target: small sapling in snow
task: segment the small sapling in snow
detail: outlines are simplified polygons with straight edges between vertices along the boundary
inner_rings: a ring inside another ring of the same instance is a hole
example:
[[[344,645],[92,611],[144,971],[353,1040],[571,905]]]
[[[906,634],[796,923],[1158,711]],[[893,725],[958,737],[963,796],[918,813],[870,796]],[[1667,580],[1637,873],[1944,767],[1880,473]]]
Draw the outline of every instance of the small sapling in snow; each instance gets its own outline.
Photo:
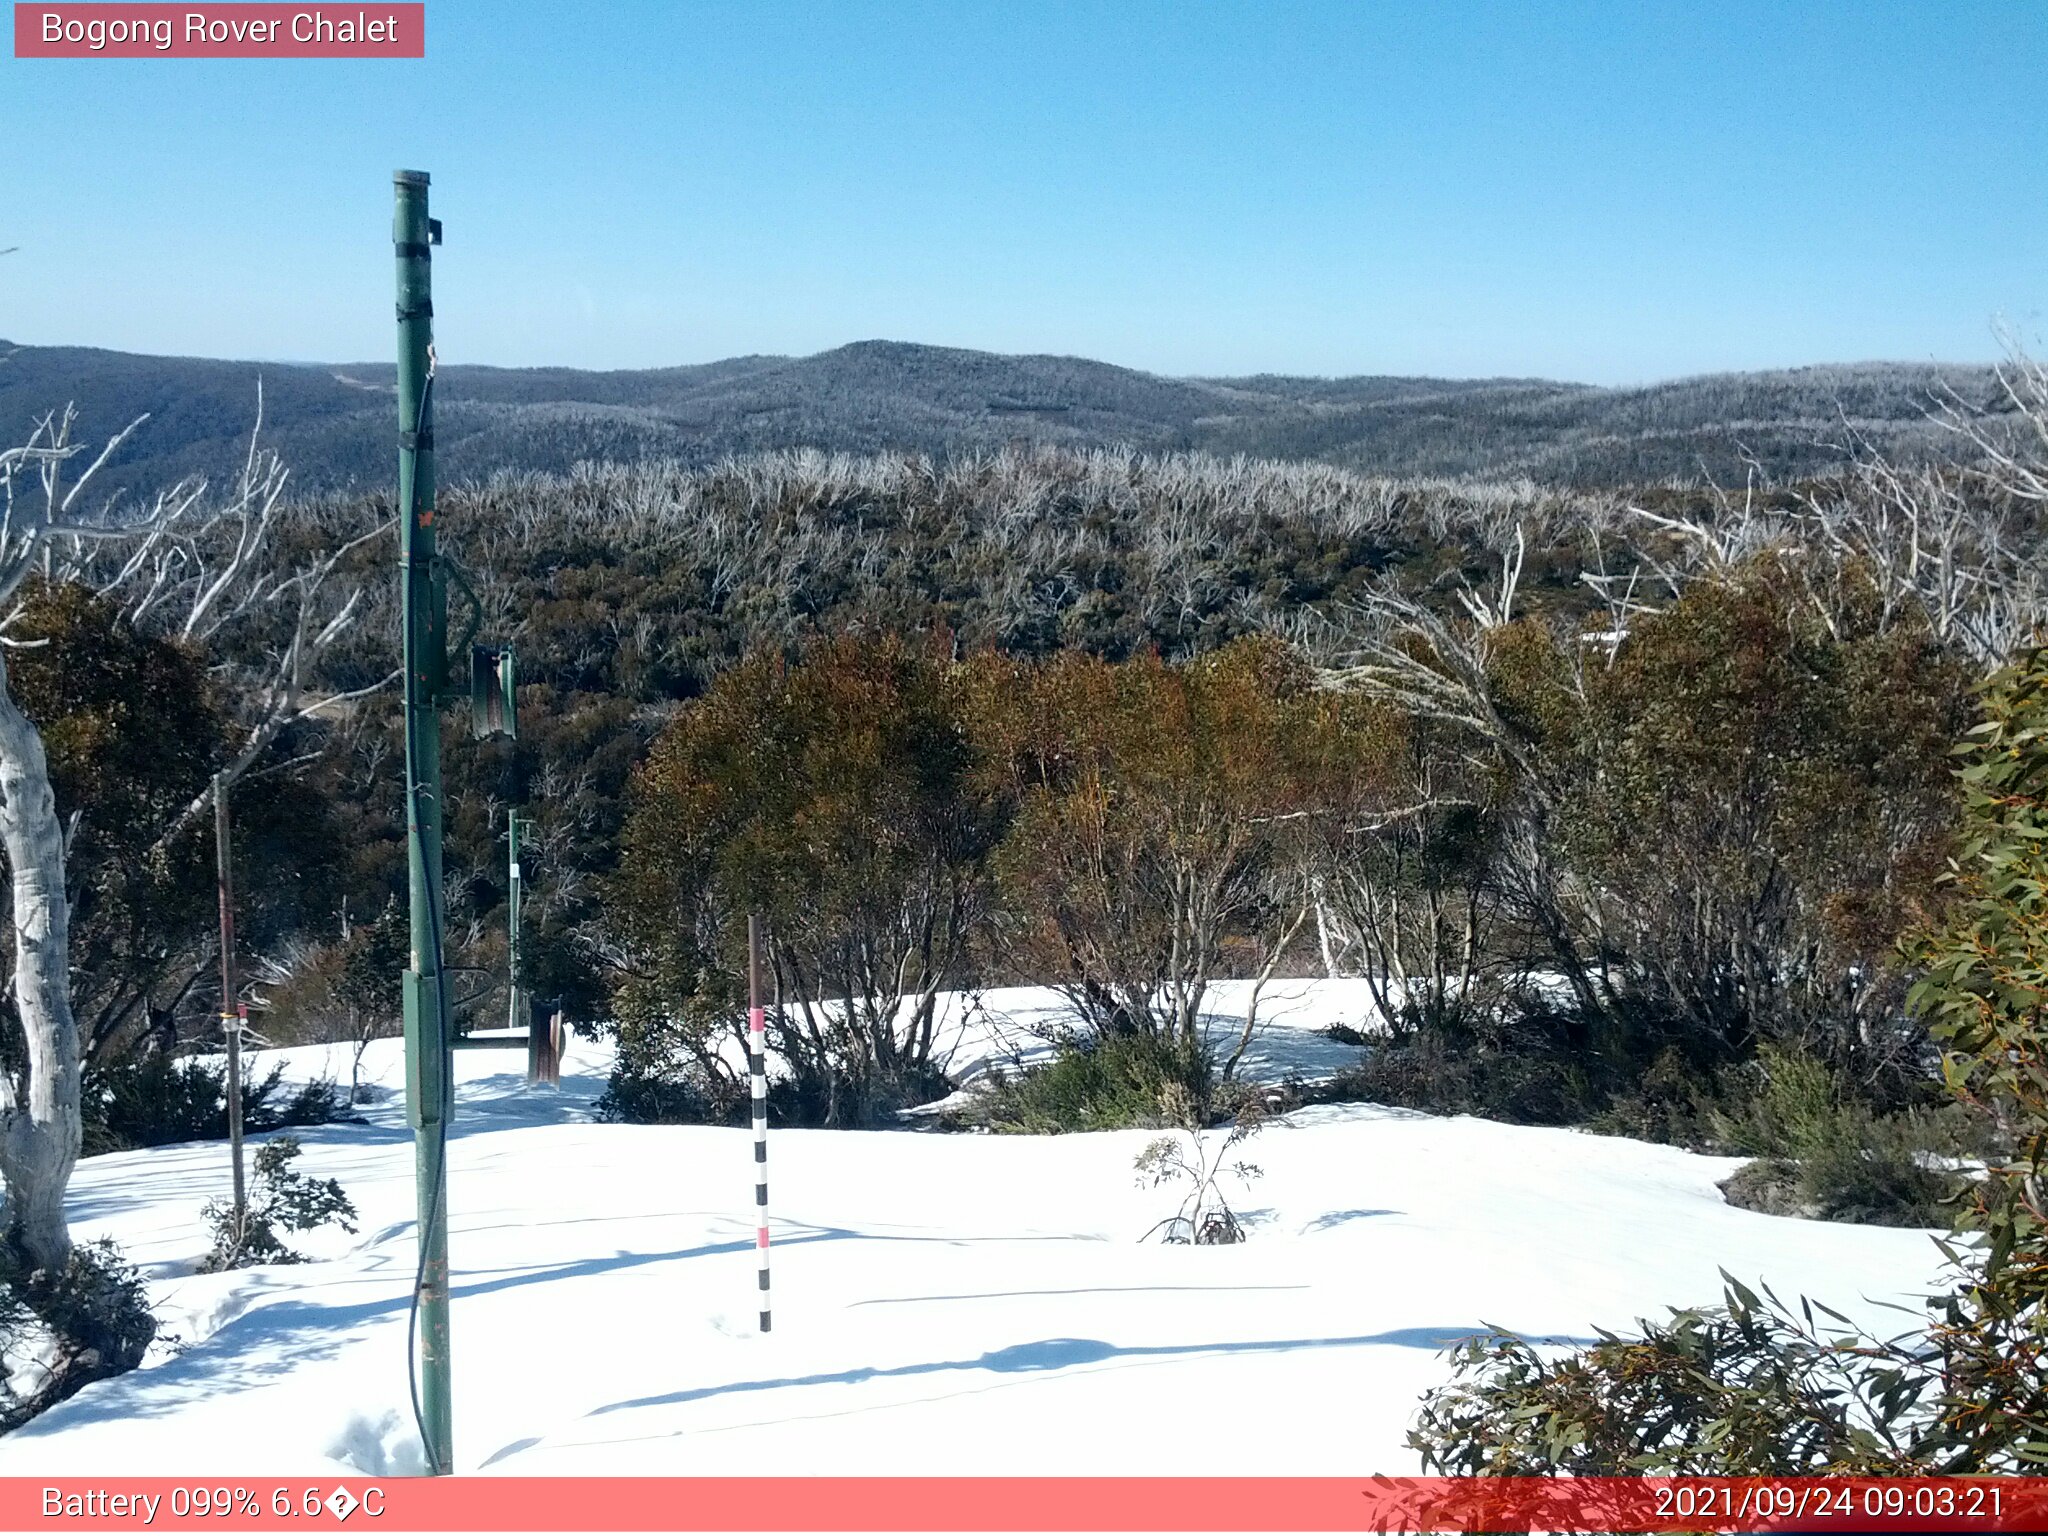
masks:
[[[1226,1164],[1230,1152],[1262,1128],[1264,1112],[1254,1103],[1241,1112],[1220,1141],[1197,1129],[1156,1138],[1142,1150],[1135,1162],[1141,1182],[1152,1188],[1175,1182],[1192,1186],[1174,1214],[1161,1220],[1144,1234],[1145,1240],[1162,1231],[1164,1242],[1203,1245],[1232,1244],[1246,1240],[1244,1227],[1221,1193],[1220,1180],[1227,1174],[1244,1184],[1263,1175],[1261,1169],[1240,1159]]]

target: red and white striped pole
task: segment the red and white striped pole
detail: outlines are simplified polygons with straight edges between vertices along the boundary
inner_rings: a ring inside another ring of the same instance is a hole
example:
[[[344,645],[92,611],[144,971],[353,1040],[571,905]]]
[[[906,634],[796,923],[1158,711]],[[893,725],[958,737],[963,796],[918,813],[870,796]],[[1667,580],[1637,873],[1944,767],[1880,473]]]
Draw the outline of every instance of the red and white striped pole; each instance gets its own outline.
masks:
[[[749,1046],[756,1181],[757,1230],[756,1246],[759,1266],[760,1329],[764,1333],[771,1331],[769,1226],[768,1221],[767,1148],[767,1084],[765,1066],[765,1013],[761,999],[760,976],[760,941],[758,916],[749,914],[748,927]]]

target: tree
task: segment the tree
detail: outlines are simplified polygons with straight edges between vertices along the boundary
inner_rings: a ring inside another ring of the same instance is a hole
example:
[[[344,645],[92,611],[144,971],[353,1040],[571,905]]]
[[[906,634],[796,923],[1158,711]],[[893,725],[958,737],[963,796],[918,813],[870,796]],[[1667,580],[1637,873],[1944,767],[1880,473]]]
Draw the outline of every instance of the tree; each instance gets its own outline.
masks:
[[[1949,873],[1946,907],[1902,945],[1903,958],[1922,969],[1909,998],[1941,1047],[1948,1091],[1992,1116],[2002,1145],[1957,1223],[1961,1241],[1942,1244],[1951,1264],[1950,1285],[1919,1325],[1891,1340],[1869,1340],[1817,1302],[1793,1309],[1726,1276],[1726,1305],[1678,1310],[1632,1339],[1607,1334],[1591,1349],[1556,1358],[1511,1335],[1490,1335],[1458,1346],[1455,1380],[1426,1396],[1410,1441],[1429,1470],[1454,1474],[1917,1475],[2035,1472],[2048,1462],[2048,978],[2048,651],[2035,649],[1998,676],[1984,693],[1985,717],[1962,748],[1965,838]]]
[[[1001,830],[997,803],[975,771],[975,751],[961,718],[956,673],[941,651],[914,641],[849,636],[808,646],[795,664],[764,650],[722,674],[706,695],[680,712],[637,777],[611,909],[635,940],[642,970],[623,995],[638,1030],[674,1028],[679,1046],[714,1078],[732,1070],[716,1039],[742,1022],[746,914],[761,915],[775,1002],[771,1043],[792,1072],[802,1111],[829,1125],[862,1123],[899,1097],[937,1086],[932,1061],[940,990],[961,980],[970,944],[989,915],[986,864]]]
[[[37,576],[19,594],[15,628],[37,642],[14,652],[9,691],[43,735],[58,811],[65,824],[67,889],[72,911],[72,1001],[88,1070],[146,1042],[167,1050],[179,1042],[191,1015],[218,1016],[208,983],[217,975],[218,917],[209,828],[195,823],[167,844],[160,835],[235,745],[235,734],[209,654],[190,642],[135,630],[108,599],[75,582],[52,590]],[[340,839],[328,835],[326,796],[302,774],[268,774],[246,780],[236,800],[237,931],[251,951],[266,947],[332,897]],[[0,988],[0,1018],[12,1013]]]
[[[1363,933],[1393,923],[1393,886],[1377,878],[1380,863],[1412,869],[1408,908],[1425,956],[1444,954],[1444,908],[1450,908],[1454,989],[1464,988],[1472,953],[1463,936],[1491,935],[1493,970],[1548,970],[1570,986],[1579,1024],[1604,1028],[1613,1042],[1645,1025],[1676,1034],[1705,1061],[1747,1057],[1763,1039],[1796,1042],[1869,1079],[1911,1071],[1917,1031],[1896,1029],[1904,983],[1890,955],[1952,834],[1945,745],[1962,726],[1969,665],[1931,630],[1918,607],[1888,604],[1879,585],[1854,564],[1827,578],[1827,606],[1813,598],[1826,553],[1781,542],[1715,561],[1659,612],[1630,607],[1616,633],[1590,636],[1529,618],[1501,622],[1499,605],[1471,601],[1471,624],[1451,619],[1392,589],[1382,592],[1361,660],[1333,679],[1395,709],[1428,744],[1408,775],[1416,806],[1408,824],[1377,835],[1335,883],[1338,895],[1364,882],[1349,923]]]
[[[1926,968],[1910,998],[1943,1049],[1943,1075],[1951,1093],[1986,1112],[1997,1126],[2005,1155],[1994,1161],[1961,1225],[1977,1240],[1976,1260],[1943,1308],[1933,1335],[1945,1370],[1944,1437],[1948,1454],[1966,1469],[1995,1467],[2015,1459],[2032,1471],[2048,1463],[2048,853],[2048,650],[2032,649],[1995,679],[1985,692],[1985,721],[1970,733],[1960,772],[1966,799],[1966,836],[1950,874],[1949,909],[1908,955]]]
[[[0,840],[9,866],[15,939],[15,999],[25,1038],[25,1082],[0,1074],[0,1170],[7,1196],[4,1241],[21,1252],[32,1271],[61,1272],[72,1249],[62,1199],[80,1148],[80,1049],[69,993],[70,909],[65,880],[65,848],[43,739],[8,690],[4,653],[0,651]],[[78,450],[68,440],[69,417],[60,425],[46,419],[27,446],[0,451],[0,489],[4,489],[7,515],[0,536],[0,603],[10,602],[41,560],[48,572],[54,541],[67,537],[74,548],[85,540],[129,537],[129,529],[72,521],[70,512],[92,471],[60,497],[59,470]],[[198,492],[184,489],[160,499],[139,524],[145,533],[169,524],[189,509]],[[40,498],[24,481],[39,480]]]
[[[1506,777],[1473,764],[1454,733],[1433,720],[1414,717],[1367,699],[1348,706],[1363,724],[1346,732],[1348,751],[1341,812],[1317,823],[1316,896],[1330,973],[1355,972],[1364,978],[1381,1017],[1397,1025],[1455,1027],[1493,1000],[1487,986],[1497,963],[1501,912],[1496,877],[1500,859]]]
[[[1306,857],[1311,826],[1335,811],[1344,766],[1328,748],[1340,727],[1342,700],[1314,689],[1307,665],[1277,640],[1247,639],[1175,667],[1148,653],[1120,665],[1069,652],[1037,666],[987,658],[977,662],[975,717],[991,766],[1017,810],[997,863],[1019,963],[1030,977],[1051,979],[1099,1033],[1148,1033],[1175,1047],[1198,1076],[1210,1066],[1202,1007],[1211,982],[1234,957],[1254,976],[1268,976],[1305,920],[1312,897]]]
[[[1571,726],[1542,744],[1562,855],[1575,877],[1578,952],[1611,1007],[1627,994],[1683,1021],[1707,1041],[1746,1052],[1757,1039],[1794,1040],[1851,1069],[1896,1070],[1919,1036],[1895,1030],[1904,988],[1891,954],[1946,851],[1954,822],[1947,749],[1965,723],[1968,673],[1916,617],[1881,627],[1870,588],[1827,626],[1803,604],[1790,572],[1807,562],[1772,551],[1721,578],[1696,582],[1675,605],[1636,624],[1611,666],[1590,672]]]
[[[18,596],[34,574],[48,592],[76,582],[115,604],[129,627],[197,643],[235,623],[266,624],[283,615],[281,646],[270,653],[263,680],[235,693],[254,697],[245,734],[218,779],[165,818],[151,851],[163,856],[211,802],[212,785],[249,773],[288,728],[382,685],[313,697],[311,659],[352,626],[356,594],[335,595],[334,576],[347,547],[312,554],[294,567],[281,565],[269,543],[285,481],[283,468],[252,439],[241,479],[219,503],[208,502],[203,481],[181,481],[129,516],[85,517],[82,500],[96,473],[142,423],[142,417],[109,441],[74,481],[63,474],[83,448],[71,438],[75,415],[44,417],[26,445],[0,452],[0,606],[0,640],[15,648],[38,643],[22,630],[36,609]],[[71,1251],[62,1198],[80,1146],[81,1049],[71,992],[71,905],[66,876],[67,849],[44,738],[12,692],[0,657],[0,842],[9,865],[15,938],[13,1000],[23,1033],[22,1069],[0,1074],[0,1170],[7,1196],[4,1237],[35,1271],[59,1272]]]

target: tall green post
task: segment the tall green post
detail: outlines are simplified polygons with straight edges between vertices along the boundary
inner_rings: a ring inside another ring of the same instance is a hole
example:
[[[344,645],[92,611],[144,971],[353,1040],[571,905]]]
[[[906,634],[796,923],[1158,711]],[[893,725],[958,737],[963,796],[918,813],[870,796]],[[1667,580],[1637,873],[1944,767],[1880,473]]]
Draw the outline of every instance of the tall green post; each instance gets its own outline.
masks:
[[[446,1149],[452,1078],[452,1046],[442,961],[442,865],[439,709],[448,687],[446,586],[436,550],[431,384],[433,368],[430,248],[439,240],[439,224],[428,217],[428,175],[423,172],[401,170],[394,174],[394,237],[397,286],[400,554],[402,579],[411,956],[403,991],[409,1121],[415,1130],[419,1255],[416,1283],[419,1417],[428,1470],[439,1476],[453,1471],[452,1445]]]

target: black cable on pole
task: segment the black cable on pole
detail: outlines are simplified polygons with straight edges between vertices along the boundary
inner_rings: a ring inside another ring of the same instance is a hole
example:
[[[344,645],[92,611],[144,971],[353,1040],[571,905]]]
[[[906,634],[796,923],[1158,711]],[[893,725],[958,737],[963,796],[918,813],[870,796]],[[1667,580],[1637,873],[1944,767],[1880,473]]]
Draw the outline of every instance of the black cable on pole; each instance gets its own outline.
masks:
[[[444,1191],[448,1112],[452,1098],[452,1076],[444,1060],[440,1077],[443,1103],[435,1123],[433,1195],[425,1225],[419,1233],[419,1254],[408,1314],[407,1369],[411,1407],[430,1471],[441,1460],[426,1425],[421,1401],[417,1356],[419,1302],[427,1265],[428,1233],[438,1221]],[[426,880],[430,955],[436,987],[437,1037],[447,1022],[446,980],[443,965],[443,935],[437,882]],[[405,732],[407,770],[414,837],[419,837],[425,824],[422,808],[425,787],[419,767],[415,734],[408,719]],[[431,356],[411,437],[418,443],[428,418],[434,372]],[[418,511],[418,478],[416,465],[406,517],[416,519]]]

